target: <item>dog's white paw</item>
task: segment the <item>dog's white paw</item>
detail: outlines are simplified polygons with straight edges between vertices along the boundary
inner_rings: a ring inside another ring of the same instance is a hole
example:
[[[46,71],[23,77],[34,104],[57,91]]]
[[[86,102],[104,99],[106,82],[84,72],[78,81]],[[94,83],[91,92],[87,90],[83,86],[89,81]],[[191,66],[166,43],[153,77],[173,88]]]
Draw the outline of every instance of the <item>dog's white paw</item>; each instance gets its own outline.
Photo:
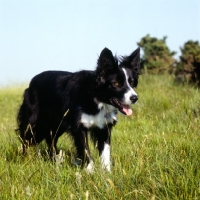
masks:
[[[94,162],[92,161],[91,160],[85,169],[88,174],[90,174],[94,173]]]

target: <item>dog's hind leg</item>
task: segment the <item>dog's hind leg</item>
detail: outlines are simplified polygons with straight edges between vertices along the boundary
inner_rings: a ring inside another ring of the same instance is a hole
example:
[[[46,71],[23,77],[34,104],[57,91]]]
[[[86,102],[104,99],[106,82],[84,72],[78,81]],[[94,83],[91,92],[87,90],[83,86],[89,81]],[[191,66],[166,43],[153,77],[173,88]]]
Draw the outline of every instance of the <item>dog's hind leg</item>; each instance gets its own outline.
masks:
[[[34,128],[32,127],[30,123],[26,122],[24,123],[22,122],[19,127],[19,129],[17,129],[17,133],[20,140],[22,144],[22,153],[25,154],[26,154],[27,150],[31,145],[35,145],[37,143],[36,141],[35,134],[32,132],[34,132]]]
[[[48,131],[45,135],[46,135],[45,138],[46,142],[48,146],[48,152],[51,159],[53,159],[55,155],[57,155],[59,153],[57,147],[58,136],[53,134],[53,131],[52,130]]]
[[[35,134],[33,134],[33,130],[31,124],[29,123],[27,123],[27,126],[25,130],[24,128],[24,133],[20,135],[23,135],[22,142],[22,153],[25,154],[26,154],[27,150],[31,145],[32,143],[33,145],[33,137],[31,137]]]

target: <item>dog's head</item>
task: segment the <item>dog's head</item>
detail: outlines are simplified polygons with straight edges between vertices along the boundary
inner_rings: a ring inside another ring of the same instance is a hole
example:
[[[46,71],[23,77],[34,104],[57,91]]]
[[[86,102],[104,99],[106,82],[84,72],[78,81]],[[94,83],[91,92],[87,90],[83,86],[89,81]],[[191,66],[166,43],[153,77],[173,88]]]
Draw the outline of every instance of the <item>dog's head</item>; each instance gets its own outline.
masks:
[[[104,48],[101,53],[97,63],[96,76],[96,96],[99,101],[109,104],[115,107],[122,113],[126,115],[131,115],[132,111],[130,105],[134,103],[139,99],[136,93],[133,88],[137,86],[138,82],[139,71],[140,61],[140,48],[136,49],[131,55],[127,56],[122,56],[118,61],[117,57],[114,57],[112,53],[108,48]]]

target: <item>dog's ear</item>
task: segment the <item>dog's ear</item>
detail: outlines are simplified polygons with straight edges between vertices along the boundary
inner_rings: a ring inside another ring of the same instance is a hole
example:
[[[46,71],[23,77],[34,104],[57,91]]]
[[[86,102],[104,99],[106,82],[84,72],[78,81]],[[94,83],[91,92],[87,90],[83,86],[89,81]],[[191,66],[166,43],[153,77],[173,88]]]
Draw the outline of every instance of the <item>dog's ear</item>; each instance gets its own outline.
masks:
[[[116,64],[116,60],[113,55],[111,51],[107,48],[104,48],[101,53],[97,63],[98,65],[97,67],[99,71],[100,70],[106,71],[114,68]]]
[[[132,52],[130,56],[128,56],[122,57],[120,64],[122,66],[126,68],[128,68],[132,70],[138,75],[139,75],[140,61],[140,48],[138,47],[133,53]]]

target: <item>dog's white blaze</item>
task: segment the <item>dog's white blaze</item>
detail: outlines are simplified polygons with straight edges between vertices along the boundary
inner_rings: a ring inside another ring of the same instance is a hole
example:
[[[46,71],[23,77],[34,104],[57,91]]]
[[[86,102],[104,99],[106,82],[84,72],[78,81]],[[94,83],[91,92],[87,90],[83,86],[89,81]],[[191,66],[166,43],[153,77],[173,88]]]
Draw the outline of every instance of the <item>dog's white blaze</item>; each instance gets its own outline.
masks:
[[[137,94],[130,85],[128,81],[128,78],[126,70],[123,68],[122,69],[125,75],[126,81],[127,84],[129,89],[128,90],[124,95],[124,103],[130,105],[132,103],[130,99],[130,98],[132,95],[136,95],[137,97]]]
[[[101,129],[105,127],[106,123],[114,123],[112,122],[117,121],[117,115],[116,108],[113,107],[113,106],[101,103],[98,104],[102,104],[98,106],[101,107],[102,107],[98,114],[94,115],[89,115],[85,113],[84,112],[81,116],[81,122],[86,128],[95,127],[95,126]]]
[[[110,166],[111,168],[110,164],[111,166],[110,157],[110,145],[109,145],[105,143],[104,146],[104,148],[100,157],[101,159],[102,168],[105,169],[110,172]]]

